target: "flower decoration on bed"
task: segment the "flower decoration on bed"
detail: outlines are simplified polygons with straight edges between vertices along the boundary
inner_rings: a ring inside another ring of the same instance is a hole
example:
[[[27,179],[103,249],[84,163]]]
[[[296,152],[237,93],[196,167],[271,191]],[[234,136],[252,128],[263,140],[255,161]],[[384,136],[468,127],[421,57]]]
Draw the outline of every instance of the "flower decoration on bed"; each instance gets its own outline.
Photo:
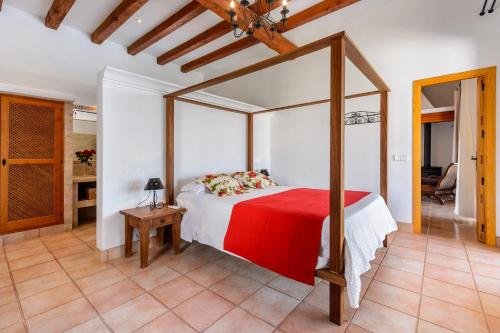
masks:
[[[356,111],[354,112],[350,112],[345,114],[345,125],[356,125],[361,124],[376,123],[380,122],[380,112],[360,111]]]
[[[236,195],[246,193],[247,191],[243,185],[238,181],[229,175],[225,174],[218,174],[216,175],[206,175],[197,179],[196,181],[205,185],[206,188],[212,193],[220,197]]]
[[[237,172],[233,174],[233,177],[239,182],[248,188],[261,189],[265,188],[278,185],[274,182],[267,176],[261,173],[253,171],[248,171],[246,172]]]

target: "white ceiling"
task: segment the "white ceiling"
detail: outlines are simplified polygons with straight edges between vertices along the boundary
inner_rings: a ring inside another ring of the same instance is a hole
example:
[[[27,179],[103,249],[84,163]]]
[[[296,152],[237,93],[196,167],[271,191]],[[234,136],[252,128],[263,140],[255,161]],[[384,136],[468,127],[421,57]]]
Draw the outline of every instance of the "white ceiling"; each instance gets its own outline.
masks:
[[[191,0],[149,0],[149,2],[145,5],[109,38],[107,42],[111,41],[126,47],[184,6]],[[62,24],[90,35],[118,4],[122,0],[77,0]],[[165,38],[143,51],[156,57],[218,23],[221,19],[210,11],[207,11],[194,19]],[[277,54],[264,45],[260,44],[204,67],[199,71],[210,77],[215,73],[226,72],[258,61]],[[44,19],[53,0],[4,0],[5,5],[12,6]],[[181,65],[235,41],[235,37],[230,33],[174,61],[177,65]],[[322,0],[295,0],[289,2],[290,15],[297,13],[321,1]],[[294,33],[299,28],[285,34],[287,38],[298,44],[294,39]],[[278,18],[280,9],[273,11],[273,17]],[[310,41],[317,39],[315,36],[311,36]],[[139,17],[143,23],[136,22]]]

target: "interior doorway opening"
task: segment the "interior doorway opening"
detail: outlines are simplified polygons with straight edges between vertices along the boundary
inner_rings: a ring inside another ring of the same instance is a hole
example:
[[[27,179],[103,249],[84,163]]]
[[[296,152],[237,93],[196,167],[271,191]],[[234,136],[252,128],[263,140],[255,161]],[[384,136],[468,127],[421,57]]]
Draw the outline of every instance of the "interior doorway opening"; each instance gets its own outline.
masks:
[[[495,117],[496,67],[477,70],[414,81],[413,104],[413,228],[415,233],[424,233],[467,241],[476,240],[492,246],[496,246],[495,207]]]

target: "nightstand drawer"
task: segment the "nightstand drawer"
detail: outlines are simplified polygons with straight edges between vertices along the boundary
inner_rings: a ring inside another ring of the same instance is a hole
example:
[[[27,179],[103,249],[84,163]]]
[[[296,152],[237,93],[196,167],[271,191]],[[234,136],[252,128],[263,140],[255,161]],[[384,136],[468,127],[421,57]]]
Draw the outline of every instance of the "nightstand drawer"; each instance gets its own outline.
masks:
[[[167,217],[157,218],[154,219],[153,218],[151,227],[154,228],[156,228],[164,226],[173,224],[174,220],[174,216],[165,216]]]

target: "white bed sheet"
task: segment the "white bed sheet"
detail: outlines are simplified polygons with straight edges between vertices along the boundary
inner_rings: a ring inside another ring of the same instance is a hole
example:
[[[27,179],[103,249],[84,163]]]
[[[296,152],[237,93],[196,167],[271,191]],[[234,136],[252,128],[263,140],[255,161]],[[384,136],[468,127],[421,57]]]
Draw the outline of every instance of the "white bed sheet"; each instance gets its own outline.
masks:
[[[372,193],[345,209],[345,275],[347,283],[347,295],[351,307],[358,308],[361,289],[361,275],[370,269],[370,261],[374,259],[376,249],[383,246],[383,241],[386,235],[398,229],[382,197],[376,193]],[[235,204],[242,201],[289,190],[294,188],[285,186],[276,186],[264,189],[256,190],[244,194],[226,197],[219,197],[207,192],[196,194],[182,191],[177,197],[177,204],[188,209],[182,221],[181,237],[188,242],[195,240],[203,244],[209,245],[223,252],[223,246],[224,240],[230,220],[232,209]],[[329,235],[330,219],[328,215],[324,221],[322,230],[321,245],[318,255],[317,268],[327,267],[329,260]]]

